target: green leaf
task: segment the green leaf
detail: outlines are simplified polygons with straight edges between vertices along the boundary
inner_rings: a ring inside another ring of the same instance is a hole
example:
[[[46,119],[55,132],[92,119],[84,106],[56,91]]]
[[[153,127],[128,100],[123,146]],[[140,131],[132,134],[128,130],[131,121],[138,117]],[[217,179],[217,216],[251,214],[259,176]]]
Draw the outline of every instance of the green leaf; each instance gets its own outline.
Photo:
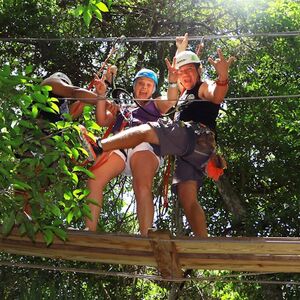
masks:
[[[28,96],[30,95],[25,95],[25,94],[21,96],[21,100],[23,100],[25,105],[26,105],[27,108],[32,102],[32,97]]]
[[[79,153],[77,149],[73,148],[71,149],[72,153],[72,154],[75,160],[77,160],[79,156]]]
[[[5,169],[0,167],[0,173],[1,173],[8,178],[10,177],[10,173]]]
[[[23,222],[19,227],[19,232],[21,236],[25,235],[26,231],[25,225]]]
[[[80,5],[73,11],[75,16],[77,17],[83,14],[84,10],[84,7],[81,5]]]
[[[51,227],[55,234],[57,236],[64,241],[66,240],[67,234],[64,230],[56,227]]]
[[[25,221],[24,225],[25,225],[27,235],[30,239],[34,241],[35,239],[35,232],[34,227],[32,223],[28,221]]]
[[[91,203],[97,206],[100,206],[97,200],[91,199],[90,198],[86,200],[86,203]]]
[[[112,0],[107,0],[107,5],[109,10],[112,4]]]
[[[58,206],[57,206],[53,204],[53,205],[50,206],[50,209],[53,214],[58,217],[62,216],[61,215],[61,212]]]
[[[25,72],[26,76],[27,75],[31,73],[32,73],[33,69],[33,66],[32,65],[28,65],[27,67],[26,65]]]
[[[54,97],[52,97],[47,99],[51,102],[58,102],[60,101],[56,98]]]
[[[83,14],[84,23],[88,29],[92,18],[92,16],[90,8],[86,7],[85,8]]]
[[[57,227],[63,224],[62,220],[56,219],[58,220],[54,220],[53,222],[53,226],[56,226]]]
[[[34,128],[34,125],[28,121],[24,120],[20,120],[20,125],[22,125],[22,126],[30,129]]]
[[[15,223],[15,213],[16,212],[12,211],[11,212],[5,219],[4,217],[2,228],[2,232],[4,236],[7,236],[11,231]]]
[[[56,135],[52,137],[57,143],[59,143],[63,142],[63,138],[60,136]]]
[[[78,177],[75,173],[71,173],[71,177],[74,184],[77,185],[79,180],[78,181]]]
[[[0,71],[0,75],[3,76],[7,77],[8,76],[10,75],[11,71],[11,70],[9,65],[4,65]]]
[[[45,229],[44,231],[43,229],[43,237],[47,245],[48,246],[53,243],[54,236],[53,232],[49,229]]]
[[[73,217],[73,211],[71,210],[68,214],[66,220],[69,225],[71,221],[72,221]]]
[[[33,105],[32,108],[32,117],[35,118],[36,118],[38,114],[38,110],[37,105]]]
[[[48,85],[44,85],[42,86],[41,87],[41,91],[46,92],[52,91],[52,87]],[[54,99],[56,99],[58,101],[55,97]]]
[[[77,219],[78,219],[82,217],[82,213],[78,206],[76,206],[75,208],[74,206],[73,213],[76,218]]]
[[[98,20],[102,21],[103,17],[102,19],[102,15],[100,11],[97,7],[95,7],[94,12],[95,15]]]
[[[92,130],[100,131],[101,129],[101,128],[97,123],[92,120],[86,120],[85,125],[86,123],[86,128],[90,129],[88,130],[94,129]],[[91,134],[89,131],[89,135]]]
[[[16,179],[15,178],[12,182],[15,189],[24,190],[32,190],[31,186],[26,183]]]
[[[34,99],[38,102],[44,104],[42,103],[46,103],[48,98],[44,95],[39,92],[41,91],[37,91],[32,94],[32,95]]]
[[[49,104],[52,109],[56,112],[59,113],[59,111],[60,111],[58,106],[56,105],[58,104],[56,104],[52,102]]]
[[[104,12],[108,12],[109,11],[107,5],[106,7],[106,3],[105,5],[102,1],[100,2],[96,4],[95,4],[99,9],[100,11]]]
[[[82,211],[84,215],[88,217],[88,218],[92,220],[92,216],[89,206],[85,204],[83,204]]]
[[[69,200],[73,199],[73,196],[71,192],[69,191],[64,193],[64,198],[65,200]]]
[[[95,178],[95,176],[92,172],[88,170],[83,167],[79,166],[75,166],[73,169],[73,172],[79,172],[77,171],[85,173],[87,175],[91,178]]]
[[[73,191],[73,195],[77,198],[79,197],[77,196],[81,194],[81,189],[76,189]]]

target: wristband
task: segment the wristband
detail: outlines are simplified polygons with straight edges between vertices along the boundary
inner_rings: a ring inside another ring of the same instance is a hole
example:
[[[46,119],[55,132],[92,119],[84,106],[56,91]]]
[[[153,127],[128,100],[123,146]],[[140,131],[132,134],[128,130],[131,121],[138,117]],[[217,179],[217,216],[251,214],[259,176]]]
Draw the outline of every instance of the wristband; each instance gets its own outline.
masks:
[[[216,85],[219,86],[225,86],[229,84],[229,79],[228,78],[225,80],[221,80],[219,79],[215,80]]]
[[[178,88],[178,86],[177,82],[169,82],[168,84],[168,88]]]

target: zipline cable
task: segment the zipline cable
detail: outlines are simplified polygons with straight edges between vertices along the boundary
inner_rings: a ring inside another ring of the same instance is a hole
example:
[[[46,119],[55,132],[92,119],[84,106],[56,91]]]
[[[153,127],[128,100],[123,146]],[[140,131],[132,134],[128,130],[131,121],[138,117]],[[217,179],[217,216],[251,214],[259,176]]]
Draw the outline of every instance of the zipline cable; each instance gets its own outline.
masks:
[[[5,261],[1,261],[0,265],[8,267],[13,267],[42,270],[62,272],[68,272],[88,274],[98,275],[102,276],[106,276],[144,279],[149,280],[155,281],[176,282],[188,282],[192,281],[201,282],[225,282],[248,283],[252,283],[284,285],[300,285],[300,281],[288,281],[266,280],[257,280],[229,279],[234,278],[241,276],[250,276],[267,275],[271,275],[275,273],[252,273],[233,275],[225,275],[219,276],[201,277],[175,278],[164,278],[158,275],[150,275],[138,273],[119,272],[107,271],[103,271],[88,269],[79,268],[63,267],[56,267],[45,265],[38,265],[26,263],[14,263]]]
[[[229,101],[248,100],[256,100],[265,99],[274,100],[281,99],[296,98],[300,98],[300,94],[293,94],[289,95],[283,95],[265,96],[235,97],[228,97],[224,98],[224,101]],[[56,99],[64,99],[73,101],[82,100],[96,100],[100,101],[107,100],[115,101],[116,100],[121,100],[118,98],[103,97],[91,98],[75,98],[69,97],[71,98],[66,98],[56,97]],[[135,99],[131,98],[133,99],[126,99],[126,101],[130,100],[143,101],[167,101],[167,99],[145,99],[141,98]],[[168,99],[168,101],[175,101],[178,99]],[[200,100],[202,99],[194,99],[189,102]]]
[[[300,36],[300,31],[288,31],[286,32],[272,32],[252,33],[230,34],[217,34],[211,35],[193,36],[189,36],[189,41],[211,40],[227,38],[231,39],[231,38],[254,37],[291,37]],[[12,37],[0,37],[0,41],[7,42],[35,42],[33,41],[42,42],[56,42],[63,41],[67,42],[71,41],[86,42],[113,42],[118,38],[114,37],[100,38],[95,37],[85,38],[42,38],[30,37],[26,38]],[[142,37],[124,37],[124,42],[174,42],[177,36],[156,36],[150,37],[144,36]]]

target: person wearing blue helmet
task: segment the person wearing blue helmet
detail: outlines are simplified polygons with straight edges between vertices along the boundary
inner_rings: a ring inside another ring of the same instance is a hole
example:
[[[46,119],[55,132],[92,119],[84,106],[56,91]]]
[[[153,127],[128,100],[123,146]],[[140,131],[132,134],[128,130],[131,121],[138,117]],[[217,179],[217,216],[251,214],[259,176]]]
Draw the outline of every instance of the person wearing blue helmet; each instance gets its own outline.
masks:
[[[89,198],[97,201],[98,205],[91,203],[89,205],[92,217],[91,219],[86,218],[86,228],[92,231],[96,231],[99,217],[103,200],[103,191],[108,182],[120,174],[132,176],[133,188],[137,204],[137,216],[141,235],[146,236],[149,228],[152,227],[154,215],[154,208],[152,192],[152,186],[154,177],[159,167],[162,162],[162,158],[154,153],[153,147],[148,143],[144,142],[130,149],[116,150],[99,157],[95,162],[91,169],[95,177],[88,180],[87,184],[90,191]],[[132,127],[146,123],[150,121],[156,121],[176,103],[169,101],[162,101],[161,97],[152,100],[153,95],[158,89],[158,78],[155,72],[149,69],[143,68],[136,73],[133,80],[133,98],[139,104],[121,111],[113,111],[108,109],[106,101],[100,101],[96,107],[96,117],[97,121],[100,126],[109,126],[114,123],[112,132],[116,133],[126,128]],[[87,133],[84,127],[80,127],[86,137]],[[93,155],[89,159],[94,160]]]
[[[153,81],[155,85],[154,88],[153,93],[152,93],[153,95],[158,88],[158,78],[155,72],[149,69],[144,68],[142,69],[136,73],[136,74],[133,81],[133,90],[135,90],[135,86],[138,78],[147,78]]]

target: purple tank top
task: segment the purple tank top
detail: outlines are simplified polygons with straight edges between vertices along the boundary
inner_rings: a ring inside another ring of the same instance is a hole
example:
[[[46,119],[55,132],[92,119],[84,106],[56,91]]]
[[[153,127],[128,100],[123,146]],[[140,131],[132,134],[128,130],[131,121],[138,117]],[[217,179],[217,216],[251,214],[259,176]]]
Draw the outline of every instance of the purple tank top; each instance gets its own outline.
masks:
[[[125,120],[124,116],[125,114],[127,121],[128,119],[128,126],[131,127],[137,126],[149,122],[154,122],[158,120],[162,116],[155,104],[154,101],[150,101],[144,105],[143,108],[139,107],[129,109],[125,109],[123,112],[118,114],[115,124],[112,130],[113,134],[119,131],[123,121]]]

